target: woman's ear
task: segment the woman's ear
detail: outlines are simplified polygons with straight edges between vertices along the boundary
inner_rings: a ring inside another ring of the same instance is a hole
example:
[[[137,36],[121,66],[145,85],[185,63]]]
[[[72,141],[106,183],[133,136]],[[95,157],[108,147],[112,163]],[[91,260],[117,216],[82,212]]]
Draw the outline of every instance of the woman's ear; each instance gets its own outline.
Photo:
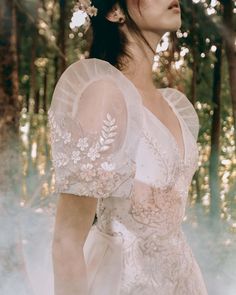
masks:
[[[125,16],[124,14],[117,3],[113,6],[113,7],[111,11],[106,15],[106,19],[110,21],[111,22],[119,23],[123,23],[125,20]]]

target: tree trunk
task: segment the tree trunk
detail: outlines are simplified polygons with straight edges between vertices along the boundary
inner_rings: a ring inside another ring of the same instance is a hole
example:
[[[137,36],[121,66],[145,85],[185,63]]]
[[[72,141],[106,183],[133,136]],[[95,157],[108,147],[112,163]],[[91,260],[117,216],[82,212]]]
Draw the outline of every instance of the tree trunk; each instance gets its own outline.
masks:
[[[60,7],[60,12],[59,27],[59,31],[58,38],[59,47],[63,55],[64,56],[60,56],[60,72],[62,73],[66,68],[66,58],[65,60],[66,52],[66,2],[65,0],[61,0],[59,1]]]
[[[59,74],[58,63],[58,55],[55,55],[54,60],[54,84],[53,89],[54,89],[58,81]]]
[[[29,111],[29,100],[30,96],[29,98],[29,92],[27,91],[25,95],[25,106],[28,113]]]
[[[35,94],[34,105],[34,112],[35,114],[39,114],[40,100],[40,91],[41,90],[37,89]]]
[[[2,191],[8,191],[13,184],[18,182],[18,178],[19,176],[17,172],[19,160],[18,156],[19,154],[18,148],[19,140],[19,124],[21,105],[18,99],[18,91],[19,87],[18,80],[17,42],[16,37],[17,37],[16,30],[16,9],[13,1],[4,0],[2,4],[0,12],[0,36],[1,40],[0,47],[0,56],[5,58],[0,58],[0,151],[2,155],[2,160],[0,168],[0,187]]]
[[[32,46],[30,64],[30,99],[35,99],[36,97],[37,88],[36,73],[36,68],[35,64],[36,54],[37,38],[38,32],[37,34],[37,29],[34,27],[32,27],[32,31],[33,36],[32,41]],[[34,108],[35,110],[35,105]]]
[[[213,112],[211,132],[211,150],[210,157],[209,170],[211,198],[211,215],[219,215],[220,206],[219,202],[220,198],[219,175],[218,176],[219,156],[219,152],[220,146],[219,148],[220,134],[221,130],[220,129],[220,117],[221,101],[220,103],[221,95],[221,84],[222,76],[221,78],[222,66],[222,46],[220,41],[215,54],[216,60],[214,67],[213,88],[213,95],[212,99],[213,105]]]
[[[232,0],[220,0],[223,5],[223,18],[225,29],[226,30],[223,30],[224,35],[223,37],[225,40],[225,47],[226,55],[228,63],[229,79],[230,88],[232,103],[233,110],[234,126],[234,135],[235,145],[236,143],[236,47],[235,42],[236,38],[235,27],[235,17],[233,12],[234,6],[234,1]]]
[[[201,177],[200,176],[199,170],[198,168],[193,177],[193,179],[194,179],[196,183],[195,182],[196,196],[196,202],[199,203],[201,202],[202,193],[201,189],[200,180]]]
[[[192,55],[192,60],[193,58],[192,65],[192,71],[191,90],[191,94],[190,96],[192,104],[195,105],[197,98],[197,93],[196,95],[197,89],[197,78],[198,64],[197,57],[199,53],[197,51],[196,45],[193,45],[191,49]],[[193,44],[198,44],[197,37],[197,33],[195,27],[197,20],[194,4],[191,1],[191,9],[192,21],[191,30],[192,40]]]
[[[192,63],[192,72],[191,89],[191,96],[190,94],[192,104],[195,105],[197,98],[197,69],[197,56],[195,48],[193,48],[192,51],[193,62]]]
[[[9,128],[16,133],[18,129],[21,105],[18,99],[18,91],[19,87],[18,80],[17,40],[16,23],[16,10],[12,0],[8,1],[4,0],[1,5],[0,16],[0,36],[1,40],[0,47],[0,112],[0,132],[2,136]]]
[[[18,80],[17,27],[16,7],[14,0],[1,0],[0,19],[0,108],[0,152],[1,156],[0,175],[0,222],[2,226],[2,230],[0,236],[0,258],[1,262],[0,273],[0,294],[7,294],[19,293],[24,294],[33,294],[27,276],[24,257],[22,249],[22,239],[19,229],[19,213],[21,212],[20,199],[20,191],[21,175],[20,171],[19,128],[19,124],[21,104],[18,98],[19,85]]]
[[[47,87],[48,77],[47,73],[48,75],[48,70],[47,65],[45,68],[43,80],[44,80],[43,82],[44,86],[43,97],[43,108],[45,115],[47,112]]]

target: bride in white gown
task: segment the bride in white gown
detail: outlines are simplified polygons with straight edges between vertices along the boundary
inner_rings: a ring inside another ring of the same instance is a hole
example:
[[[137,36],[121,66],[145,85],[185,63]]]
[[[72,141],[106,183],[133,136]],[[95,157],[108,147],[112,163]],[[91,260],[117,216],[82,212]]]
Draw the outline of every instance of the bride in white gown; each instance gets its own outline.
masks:
[[[193,106],[182,92],[172,88],[156,88],[152,80],[152,70],[153,50],[165,32],[177,30],[181,24],[180,12],[178,1],[156,0],[126,1],[99,0],[91,2],[96,7],[86,6],[79,7],[88,12],[97,8],[97,13],[89,17],[94,34],[90,53],[90,58],[78,61],[69,66],[60,78],[55,88],[49,114],[53,166],[55,173],[55,187],[59,194],[53,244],[54,289],[55,295],[181,295],[206,295],[207,291],[198,265],[182,231],[181,224],[184,217],[189,187],[198,163],[198,152],[197,141],[199,129],[199,119]],[[124,58],[128,49],[131,56]],[[137,31],[137,27],[142,32],[143,38]],[[96,212],[97,220],[93,223]],[[136,22],[135,28],[132,19]],[[143,36],[148,42],[144,42]]]

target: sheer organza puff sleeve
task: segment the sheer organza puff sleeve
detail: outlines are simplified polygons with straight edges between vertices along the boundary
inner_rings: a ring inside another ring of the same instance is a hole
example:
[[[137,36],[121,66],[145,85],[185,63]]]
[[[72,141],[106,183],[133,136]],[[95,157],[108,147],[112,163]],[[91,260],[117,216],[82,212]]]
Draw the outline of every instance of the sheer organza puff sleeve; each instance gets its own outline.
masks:
[[[100,63],[98,59],[88,59],[76,62],[67,68],[61,76],[55,88],[50,108],[48,112],[52,161],[55,175],[55,189],[57,193],[68,193],[76,195],[100,198],[113,197],[129,197],[133,186],[135,171],[134,146],[139,137],[140,123],[140,116],[137,97],[134,97],[134,90],[120,74],[109,66],[107,62]]]

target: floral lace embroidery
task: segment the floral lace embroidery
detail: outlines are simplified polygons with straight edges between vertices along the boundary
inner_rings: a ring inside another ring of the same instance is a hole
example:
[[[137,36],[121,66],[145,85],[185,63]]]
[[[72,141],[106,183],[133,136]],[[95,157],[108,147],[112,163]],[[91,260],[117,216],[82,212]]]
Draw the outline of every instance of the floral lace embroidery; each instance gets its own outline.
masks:
[[[155,139],[149,132],[145,130],[143,133],[143,136],[148,146],[153,153],[156,159],[158,159],[158,164],[160,168],[163,172],[163,177],[157,181],[159,187],[162,187],[163,189],[167,189],[173,185],[176,181],[177,175],[179,174],[181,167],[180,163],[178,161],[178,157],[174,158],[176,159],[176,163],[173,163],[173,159],[170,159],[170,158],[166,150],[162,150],[159,146],[157,141]],[[154,188],[157,185],[153,184]],[[162,183],[159,182],[162,181]]]
[[[163,177],[157,181],[159,187],[166,190],[170,186],[177,183],[177,179],[181,178],[190,183],[193,175],[196,170],[197,170],[198,166],[198,161],[199,153],[197,143],[193,141],[187,143],[188,147],[186,150],[191,150],[191,153],[187,153],[186,157],[185,162],[178,156],[178,151],[176,145],[173,146],[175,153],[176,157],[170,159],[168,152],[161,150],[156,139],[147,131],[143,131],[143,135],[148,145],[152,151],[155,157],[159,159],[158,166],[159,164],[163,172]],[[180,187],[184,187],[181,182]],[[156,186],[154,182],[153,184],[154,188]],[[162,181],[163,183],[159,182]]]
[[[168,155],[168,151],[163,151],[160,147],[155,139],[145,130],[143,134],[147,144],[153,152],[154,156],[159,158],[160,168],[163,172],[163,183],[161,183],[159,179],[157,183],[152,183],[147,191],[147,196],[144,198],[138,198],[138,191],[133,193],[131,205],[129,212],[134,220],[139,223],[149,227],[155,228],[156,234],[163,236],[167,235],[176,230],[180,225],[184,217],[186,204],[188,196],[187,183],[189,179],[186,175],[186,173],[191,175],[191,169],[195,167],[194,157],[186,157],[186,161],[185,165],[176,155],[176,162]]]
[[[75,146],[79,149],[73,151],[72,154],[71,160],[76,164],[86,155],[91,161],[95,161],[96,159],[101,157],[101,153],[108,150],[115,139],[117,132],[113,132],[117,129],[115,118],[112,119],[111,115],[108,112],[105,120],[104,118],[104,124],[102,127],[101,134],[99,140],[94,143],[90,146],[88,142],[90,138],[86,137],[80,138]],[[65,119],[62,120],[62,127],[56,121],[51,111],[49,114],[49,120],[52,127],[51,132],[51,142],[53,143],[62,140],[66,146],[72,139],[72,134],[64,129],[65,125]],[[55,167],[67,166],[69,159],[67,155],[61,152],[57,154],[54,160]]]
[[[195,263],[195,259],[182,231],[181,226],[185,212],[185,208],[188,195],[188,182],[195,168],[195,153],[191,153],[187,155],[185,165],[179,161],[173,162],[173,158],[168,155],[168,151],[163,151],[152,136],[148,132],[144,132],[145,143],[152,149],[151,157],[158,157],[163,173],[166,177],[159,188],[156,184],[148,186],[145,192],[139,192],[139,187],[134,185],[134,188],[130,202],[126,203],[114,203],[110,204],[109,200],[104,200],[99,202],[98,213],[98,220],[97,224],[102,231],[112,236],[121,236],[123,241],[123,257],[120,295],[129,295],[133,294],[138,295],[152,295],[156,294],[165,295],[201,295],[206,295],[205,287],[202,280],[201,275]],[[172,160],[170,164],[168,158]]]
[[[68,190],[71,185],[76,185],[76,193],[89,196],[94,195],[104,197],[108,197],[111,193],[127,176],[125,173],[117,173],[115,163],[111,160],[112,155],[111,153],[107,153],[115,139],[118,127],[114,118],[108,113],[103,121],[103,125],[99,136],[95,135],[87,137],[73,138],[72,133],[69,129],[79,130],[78,126],[69,126],[64,117],[58,121],[53,112],[49,110],[49,119],[51,135],[52,152],[52,159],[55,170],[56,178],[56,191],[58,192]],[[129,169],[130,177],[134,177],[134,166],[129,160],[123,165],[131,166]]]
[[[151,188],[151,192],[149,198],[145,200],[138,201],[134,199],[131,205],[130,213],[133,219],[137,222],[149,227],[155,228],[156,232],[159,236],[163,236],[168,235],[179,227],[182,221],[184,212],[185,200],[174,187],[170,187],[164,190],[163,189]]]
[[[155,232],[148,235],[144,235],[137,238],[132,245],[124,250],[123,259],[124,268],[123,270],[121,282],[121,290],[119,294],[124,295],[132,294],[143,295],[143,294],[152,295],[157,294],[157,290],[159,295],[190,295],[188,294],[195,295],[205,294],[204,287],[201,283],[200,285],[201,279],[195,267],[195,259],[191,250],[187,243],[181,230],[167,239],[161,240]]]

